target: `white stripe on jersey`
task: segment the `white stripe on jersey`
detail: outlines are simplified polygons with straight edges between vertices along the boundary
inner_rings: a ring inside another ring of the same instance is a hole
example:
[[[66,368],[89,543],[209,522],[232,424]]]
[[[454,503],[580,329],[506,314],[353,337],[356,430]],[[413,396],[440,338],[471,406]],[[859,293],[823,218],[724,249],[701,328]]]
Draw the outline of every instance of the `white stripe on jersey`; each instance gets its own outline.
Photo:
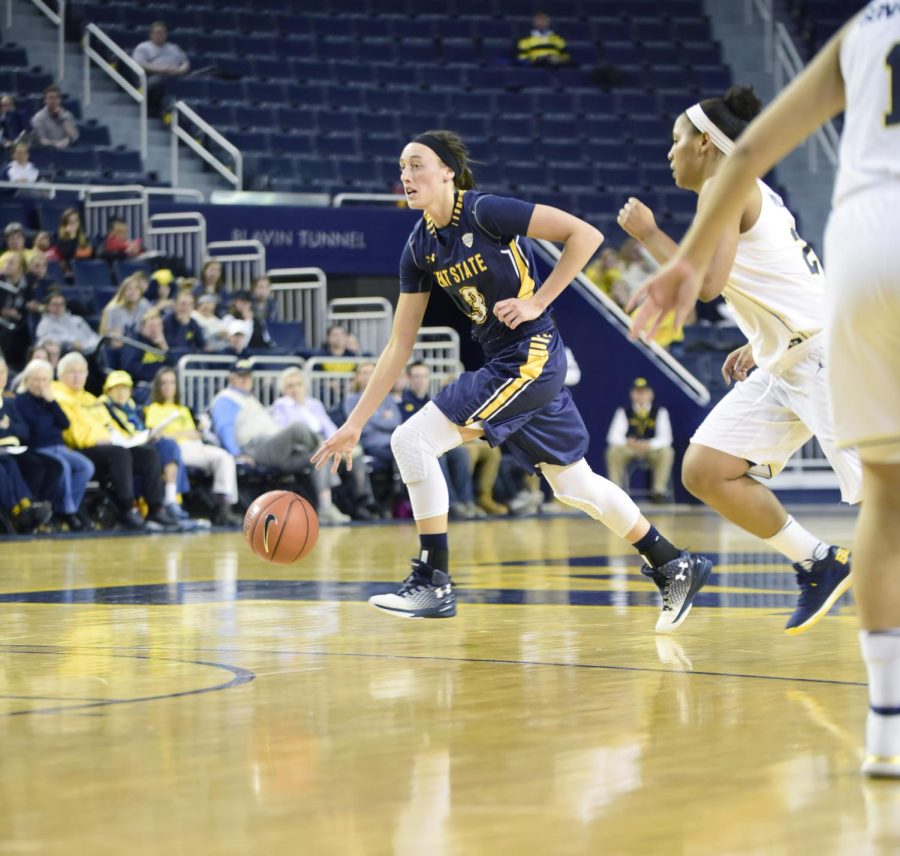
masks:
[[[776,374],[793,364],[807,348],[801,346],[824,327],[824,279],[819,262],[814,253],[796,232],[794,217],[777,194],[763,182],[758,180],[762,203],[758,220],[738,241],[736,256],[723,293],[733,311],[739,327],[750,342],[757,366]]]
[[[840,64],[845,89],[846,109],[840,149],[839,165],[831,207],[836,207],[851,194],[861,190],[882,186],[887,182],[900,182],[900,2],[896,0],[874,0],[863,9],[843,37],[840,53]]]

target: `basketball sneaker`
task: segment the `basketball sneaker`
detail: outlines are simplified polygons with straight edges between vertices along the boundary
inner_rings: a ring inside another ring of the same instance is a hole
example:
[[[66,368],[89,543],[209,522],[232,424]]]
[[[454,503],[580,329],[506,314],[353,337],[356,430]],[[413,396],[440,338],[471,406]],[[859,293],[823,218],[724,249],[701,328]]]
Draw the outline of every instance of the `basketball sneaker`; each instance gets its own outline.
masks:
[[[852,582],[851,575],[851,559],[849,550],[831,545],[826,557],[813,563],[809,570],[800,564],[793,564],[800,593],[797,606],[787,623],[785,630],[786,634],[794,635],[804,632],[817,623],[849,588]]]
[[[421,560],[412,559],[412,571],[396,592],[369,597],[369,602],[374,606],[396,616],[411,618],[448,618],[456,615],[456,600],[449,574],[434,568]]]
[[[706,557],[683,550],[678,557],[657,568],[652,568],[646,565],[641,568],[641,573],[651,578],[661,593],[663,604],[656,626],[656,633],[671,633],[683,623],[691,609],[694,598],[708,580],[712,569],[712,562]]]

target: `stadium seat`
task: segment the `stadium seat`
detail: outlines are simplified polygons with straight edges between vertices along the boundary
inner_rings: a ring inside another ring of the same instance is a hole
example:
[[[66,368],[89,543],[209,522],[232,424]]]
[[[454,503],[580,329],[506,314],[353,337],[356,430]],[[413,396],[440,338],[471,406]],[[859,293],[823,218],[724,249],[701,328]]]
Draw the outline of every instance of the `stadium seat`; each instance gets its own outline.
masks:
[[[75,286],[92,289],[109,288],[113,286],[109,265],[105,261],[93,259],[79,260],[75,259],[72,263]]]

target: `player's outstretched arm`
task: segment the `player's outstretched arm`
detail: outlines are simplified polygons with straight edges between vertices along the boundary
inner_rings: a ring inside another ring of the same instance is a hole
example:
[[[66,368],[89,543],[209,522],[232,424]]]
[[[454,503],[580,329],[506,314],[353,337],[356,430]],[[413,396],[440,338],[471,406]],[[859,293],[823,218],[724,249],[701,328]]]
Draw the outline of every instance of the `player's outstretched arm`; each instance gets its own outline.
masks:
[[[699,294],[706,272],[724,226],[735,219],[753,183],[827,120],[844,109],[845,96],[839,61],[840,43],[851,21],[830,40],[813,60],[748,127],[741,136],[733,154],[729,156],[717,174],[715,185],[702,211],[698,212],[675,257],[637,291],[633,298],[635,304],[644,297],[644,302],[633,321],[631,334],[634,339],[643,331],[655,332],[663,315],[673,309],[676,313],[676,324],[683,322]]]
[[[312,462],[319,470],[330,462],[332,472],[336,472],[343,459],[349,471],[352,467],[352,450],[358,443],[363,427],[388,394],[409,360],[423,319],[429,296],[429,292],[419,293],[400,293],[389,342],[378,359],[371,378],[357,404],[344,423],[313,455]]]

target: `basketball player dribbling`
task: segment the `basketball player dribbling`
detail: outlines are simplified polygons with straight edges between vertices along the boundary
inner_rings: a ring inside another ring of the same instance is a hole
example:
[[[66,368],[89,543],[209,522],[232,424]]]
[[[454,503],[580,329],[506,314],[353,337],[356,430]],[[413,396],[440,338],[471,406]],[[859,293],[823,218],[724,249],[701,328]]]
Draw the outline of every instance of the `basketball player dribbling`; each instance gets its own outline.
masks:
[[[745,196],[757,179],[828,119],[845,110],[837,175],[825,243],[830,282],[826,317],[828,373],[839,445],[858,448],[863,468],[862,500],[854,547],[855,594],[861,621],[861,648],[868,672],[869,706],[863,774],[900,778],[900,249],[900,10],[896,1],[872,0],[824,46],[810,64],[747,129],[719,172],[718,179],[673,259],[634,295],[644,301],[634,320],[633,335],[654,329],[662,315],[674,309],[677,323],[686,316],[700,291],[723,224],[736,217]]]
[[[825,278],[816,255],[796,231],[794,217],[775,192],[758,180],[746,195],[740,209],[724,228],[699,295],[703,301],[723,295],[748,343],[728,355],[722,369],[726,380],[739,383],[714,407],[693,436],[683,462],[682,478],[686,488],[695,496],[793,562],[800,593],[798,605],[786,624],[786,632],[793,635],[812,627],[851,585],[849,551],[823,542],[791,517],[771,490],[751,476],[773,477],[813,434],[838,476],[844,502],[859,502],[862,472],[856,451],[837,447],[824,369]],[[676,186],[697,193],[700,206],[715,185],[717,173],[742,132],[763,106],[750,88],[733,86],[722,98],[707,99],[688,108],[674,123],[669,157]],[[618,223],[662,265],[674,255],[678,245],[658,227],[650,209],[632,196],[620,212]]]
[[[713,567],[707,558],[675,547],[654,528],[622,489],[592,471],[585,459],[589,436],[565,383],[567,368],[565,349],[548,307],[593,255],[603,236],[589,224],[557,208],[476,192],[464,143],[450,131],[431,131],[410,141],[400,154],[400,175],[410,208],[424,211],[404,249],[400,266],[400,294],[389,341],[363,394],[343,426],[320,447],[313,459],[320,466],[349,458],[363,427],[408,363],[432,288],[441,288],[472,321],[472,333],[485,352],[485,366],[465,372],[393,433],[391,444],[400,474],[408,489],[420,542],[419,558],[412,560],[412,572],[395,592],[372,596],[370,603],[391,615],[416,618],[448,618],[456,614],[456,599],[449,571],[448,524],[448,490],[437,459],[458,444],[483,437],[493,446],[503,443],[521,465],[544,475],[559,500],[588,514],[629,542],[648,563],[641,571],[657,585],[664,600],[656,631],[671,632],[683,622]],[[562,256],[542,285],[525,235],[563,244]]]

